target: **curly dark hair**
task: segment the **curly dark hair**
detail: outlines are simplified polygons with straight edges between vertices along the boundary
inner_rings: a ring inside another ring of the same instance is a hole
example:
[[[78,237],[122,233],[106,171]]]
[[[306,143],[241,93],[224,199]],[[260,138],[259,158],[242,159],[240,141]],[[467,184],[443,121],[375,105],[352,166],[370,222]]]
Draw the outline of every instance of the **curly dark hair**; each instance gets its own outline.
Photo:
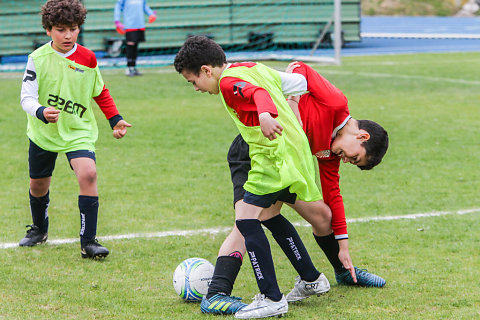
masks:
[[[379,164],[384,156],[388,148],[389,142],[388,134],[386,130],[376,122],[369,120],[358,120],[358,127],[368,132],[370,136],[369,140],[363,142],[362,145],[366,150],[366,154],[367,164],[363,166],[357,166],[362,170],[369,170]]]
[[[42,24],[44,29],[51,30],[53,26],[57,26],[61,25],[70,26],[76,25],[80,27],[84,22],[86,17],[87,11],[83,4],[78,0],[48,0],[41,8]]]
[[[202,65],[209,65],[213,67],[222,67],[226,62],[226,57],[222,47],[213,40],[205,36],[190,36],[185,42],[175,57],[174,64],[176,71],[180,73],[185,70],[198,76]]]

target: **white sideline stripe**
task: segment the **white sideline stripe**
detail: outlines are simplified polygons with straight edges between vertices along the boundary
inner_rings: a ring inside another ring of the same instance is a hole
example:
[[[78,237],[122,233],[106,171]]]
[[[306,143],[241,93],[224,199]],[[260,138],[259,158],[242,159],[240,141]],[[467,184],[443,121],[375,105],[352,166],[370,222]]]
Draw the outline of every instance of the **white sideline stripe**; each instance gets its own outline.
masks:
[[[158,238],[172,236],[188,236],[193,234],[204,233],[212,234],[225,233],[230,231],[232,227],[224,227],[220,228],[209,228],[193,230],[180,230],[151,233],[135,233],[131,234],[117,235],[98,237],[99,240],[113,240],[126,239],[149,238]],[[393,216],[371,217],[347,219],[347,223],[354,223],[376,221],[385,221],[392,220],[411,219],[424,218],[442,216],[456,214],[461,215],[480,212],[480,208],[472,208],[474,209],[469,209],[454,211],[445,211],[413,214]],[[58,245],[78,242],[79,238],[64,239],[48,240],[48,245]],[[18,243],[0,243],[0,249],[5,249],[18,247]],[[311,225],[307,223],[294,223],[295,226],[308,227]]]
[[[480,39],[480,34],[472,34],[450,33],[443,33],[445,34],[439,33],[383,33],[367,32],[363,32],[359,34],[363,38],[399,38],[422,39]]]
[[[328,74],[351,75],[355,75],[368,77],[389,78],[414,79],[431,81],[440,82],[454,83],[474,85],[480,85],[480,81],[472,80],[457,79],[436,77],[420,76],[410,75],[406,75],[383,73],[377,73],[357,72],[347,71],[329,70],[325,70],[321,73]]]
[[[444,211],[425,213],[409,214],[405,215],[391,216],[367,217],[363,218],[359,218],[347,219],[347,223],[369,222],[374,221],[385,221],[407,219],[415,219],[422,218],[435,217],[449,215],[454,214],[458,215],[462,215],[470,213],[475,213],[480,212],[480,208],[473,208],[475,209],[470,209],[454,211]],[[310,224],[306,223],[299,223],[295,225],[307,227],[305,226],[310,226]]]

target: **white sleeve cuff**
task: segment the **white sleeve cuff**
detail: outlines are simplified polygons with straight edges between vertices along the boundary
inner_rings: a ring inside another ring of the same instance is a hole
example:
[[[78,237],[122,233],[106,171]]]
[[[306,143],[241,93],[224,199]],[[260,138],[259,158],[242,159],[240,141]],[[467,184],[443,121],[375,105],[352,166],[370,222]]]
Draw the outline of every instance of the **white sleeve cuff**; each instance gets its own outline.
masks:
[[[296,73],[291,73],[279,72],[282,84],[282,91],[284,95],[299,95],[304,94],[307,90],[307,83],[306,79],[303,75]]]

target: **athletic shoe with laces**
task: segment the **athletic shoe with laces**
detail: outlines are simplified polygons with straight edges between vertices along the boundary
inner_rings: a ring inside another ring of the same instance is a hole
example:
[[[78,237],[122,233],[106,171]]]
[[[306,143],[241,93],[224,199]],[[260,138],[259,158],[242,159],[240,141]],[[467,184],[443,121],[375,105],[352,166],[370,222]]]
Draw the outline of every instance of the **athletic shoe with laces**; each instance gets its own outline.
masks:
[[[246,319],[263,318],[276,316],[279,317],[288,312],[288,302],[283,294],[281,300],[276,302],[271,300],[264,295],[259,293],[253,298],[253,302],[235,313],[235,318],[240,319]]]
[[[135,68],[137,67],[127,67],[126,71],[126,75],[129,76],[138,76],[143,75]]]
[[[99,244],[97,239],[92,239],[91,241],[85,242],[81,244],[81,252],[82,258],[88,258],[97,259],[104,258],[109,254],[109,250],[101,245]]]
[[[46,241],[48,237],[48,233],[44,233],[40,232],[39,227],[33,224],[32,225],[28,225],[25,227],[29,228],[24,238],[19,242],[19,246],[24,246],[31,247],[46,242]]]
[[[385,286],[386,282],[384,279],[374,274],[368,272],[367,270],[354,267],[357,280],[355,284],[349,270],[344,271],[344,272],[339,274],[335,273],[336,280],[339,285],[354,285],[366,287],[381,287]]]
[[[247,306],[247,304],[241,302],[241,298],[227,295],[220,293],[213,295],[210,299],[205,298],[207,296],[203,296],[200,307],[203,313],[218,314],[226,315],[233,314],[243,308]]]
[[[330,285],[328,280],[322,272],[319,277],[315,281],[309,282],[302,280],[299,275],[296,277],[296,281],[293,289],[287,294],[286,298],[288,302],[294,302],[299,301],[314,295],[320,296],[320,295],[325,293],[330,290]]]

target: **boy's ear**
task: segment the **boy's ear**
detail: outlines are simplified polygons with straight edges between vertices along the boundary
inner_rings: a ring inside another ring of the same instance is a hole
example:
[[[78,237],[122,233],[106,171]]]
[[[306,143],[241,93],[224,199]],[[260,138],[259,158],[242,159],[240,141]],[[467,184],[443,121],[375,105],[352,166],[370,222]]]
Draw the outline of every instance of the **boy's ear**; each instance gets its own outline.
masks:
[[[51,29],[46,29],[46,34],[49,36],[51,36]]]
[[[370,138],[370,134],[365,130],[361,129],[359,133],[357,134],[356,138],[362,140],[362,142],[364,141],[368,141]]]
[[[212,74],[212,68],[208,65],[202,65],[200,71],[202,72],[206,72],[204,73],[208,76],[211,76]]]

